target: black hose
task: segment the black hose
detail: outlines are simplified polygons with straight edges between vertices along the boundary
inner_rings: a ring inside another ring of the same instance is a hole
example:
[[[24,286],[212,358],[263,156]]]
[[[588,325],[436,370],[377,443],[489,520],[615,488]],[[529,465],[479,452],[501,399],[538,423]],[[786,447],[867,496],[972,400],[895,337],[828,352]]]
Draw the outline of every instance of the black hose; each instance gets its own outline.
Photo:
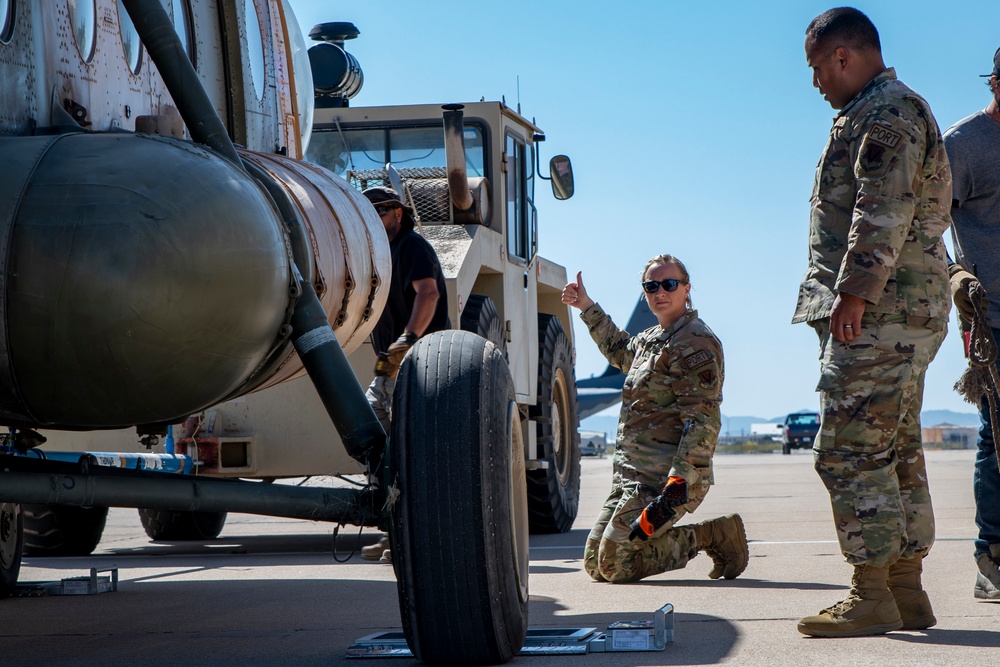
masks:
[[[372,454],[379,458],[384,450],[386,435],[331,328],[327,316],[311,283],[306,280],[301,280],[302,294],[296,304],[291,323],[293,329],[292,342],[342,440],[347,453],[358,462],[368,464]]]

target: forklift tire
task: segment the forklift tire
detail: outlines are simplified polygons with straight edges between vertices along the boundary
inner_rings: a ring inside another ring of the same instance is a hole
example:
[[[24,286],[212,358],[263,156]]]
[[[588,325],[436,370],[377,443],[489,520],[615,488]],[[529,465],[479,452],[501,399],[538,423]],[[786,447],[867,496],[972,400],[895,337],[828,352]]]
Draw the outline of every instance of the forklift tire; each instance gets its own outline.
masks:
[[[76,557],[90,555],[100,542],[108,514],[108,507],[80,507],[61,505],[22,505],[22,517],[24,536],[24,554],[31,556],[62,557]]]
[[[495,304],[489,297],[483,295],[471,294],[461,314],[461,329],[475,333],[494,343],[506,358],[506,336],[503,329],[503,324],[498,314]]]
[[[147,536],[154,541],[198,541],[215,539],[222,532],[227,516],[227,512],[176,511],[139,508],[139,517]]]
[[[578,409],[572,351],[560,320],[553,315],[539,314],[538,319],[539,342],[538,363],[538,403],[531,408],[529,415],[536,423],[538,459],[547,463],[545,469],[535,469],[528,472],[528,492],[530,525],[532,533],[562,533],[570,530],[578,512],[581,478]]]
[[[481,337],[461,330],[445,330],[421,338],[402,362],[394,392],[391,435],[386,476],[390,500],[390,540],[404,634],[414,657],[430,665],[487,665],[504,663],[518,655],[527,633],[528,572],[528,535],[523,436],[510,373],[498,347]]]
[[[14,593],[19,573],[23,548],[23,523],[21,511],[18,505],[14,503],[1,503],[0,508],[0,597],[9,597]]]

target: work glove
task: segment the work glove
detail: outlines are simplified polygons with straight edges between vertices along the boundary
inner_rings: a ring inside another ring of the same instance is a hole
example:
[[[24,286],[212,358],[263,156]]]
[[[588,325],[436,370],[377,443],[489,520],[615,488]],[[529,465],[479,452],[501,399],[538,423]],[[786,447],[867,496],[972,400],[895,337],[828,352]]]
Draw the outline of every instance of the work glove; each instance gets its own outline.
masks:
[[[959,317],[963,322],[972,323],[976,314],[974,302],[977,301],[984,318],[988,310],[988,305],[986,294],[978,280],[974,275],[963,269],[958,264],[954,264],[949,267],[950,285],[953,301],[959,313]]]
[[[682,477],[671,476],[660,494],[644,508],[640,516],[630,524],[629,540],[641,539],[645,540],[652,535],[661,527],[674,517],[676,513],[673,508],[686,504],[689,500],[687,483]]]
[[[410,332],[404,332],[397,340],[390,345],[387,351],[389,362],[398,368],[401,363],[403,358],[407,352],[416,342],[418,338],[417,334]]]
[[[399,338],[390,345],[387,351],[378,353],[375,369],[375,375],[395,379],[398,373],[399,367],[408,350],[414,345],[418,338],[417,334],[410,332],[404,332]]]

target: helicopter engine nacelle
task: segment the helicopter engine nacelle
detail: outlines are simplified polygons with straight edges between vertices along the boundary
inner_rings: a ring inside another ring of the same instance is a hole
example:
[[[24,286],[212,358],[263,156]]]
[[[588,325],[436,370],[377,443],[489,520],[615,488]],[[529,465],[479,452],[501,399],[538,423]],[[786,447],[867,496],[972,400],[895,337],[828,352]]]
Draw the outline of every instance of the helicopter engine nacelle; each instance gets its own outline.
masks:
[[[345,352],[357,347],[375,324],[386,298],[376,287],[389,279],[389,252],[383,228],[368,201],[329,171],[276,156],[259,157],[258,180],[203,146],[184,141],[133,133],[76,134],[0,138],[5,177],[0,184],[0,386],[0,424],[85,429],[162,423],[192,414],[218,402],[297,374],[301,367],[289,343],[289,319],[298,286],[296,263],[304,276],[327,292],[324,303]],[[293,206],[275,206],[275,189],[288,193]],[[258,182],[261,172],[272,181],[270,191]],[[300,224],[298,243],[288,229]],[[326,218],[316,222],[314,210],[322,210]],[[258,154],[241,153],[246,162]]]

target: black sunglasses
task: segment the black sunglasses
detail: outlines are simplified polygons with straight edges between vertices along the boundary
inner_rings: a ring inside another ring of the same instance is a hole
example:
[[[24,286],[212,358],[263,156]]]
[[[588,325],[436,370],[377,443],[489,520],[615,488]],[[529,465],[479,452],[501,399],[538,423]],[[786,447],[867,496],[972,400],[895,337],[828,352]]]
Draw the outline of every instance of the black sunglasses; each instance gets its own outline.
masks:
[[[673,292],[682,284],[686,285],[689,281],[678,279],[666,279],[661,281],[643,281],[641,284],[644,291],[651,294],[657,292],[661,286],[668,292]]]
[[[374,206],[376,212],[380,217],[398,207],[389,205],[390,206]]]

